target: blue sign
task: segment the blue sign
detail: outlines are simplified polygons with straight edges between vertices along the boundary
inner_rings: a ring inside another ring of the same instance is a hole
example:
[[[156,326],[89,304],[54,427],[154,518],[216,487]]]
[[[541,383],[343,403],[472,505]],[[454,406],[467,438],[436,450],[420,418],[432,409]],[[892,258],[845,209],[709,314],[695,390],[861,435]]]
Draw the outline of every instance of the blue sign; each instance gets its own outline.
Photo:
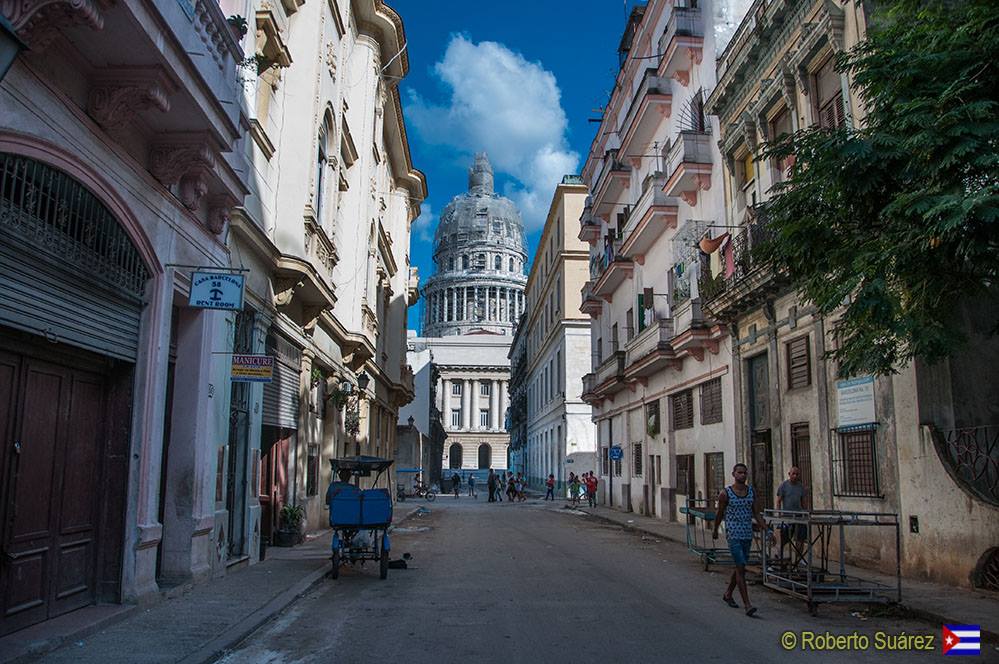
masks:
[[[243,296],[244,276],[240,274],[235,274],[220,272],[193,272],[191,279],[189,306],[199,308],[241,311],[243,304]]]
[[[615,461],[622,460],[624,455],[622,447],[618,445],[615,445],[610,448],[609,453],[609,459]]]

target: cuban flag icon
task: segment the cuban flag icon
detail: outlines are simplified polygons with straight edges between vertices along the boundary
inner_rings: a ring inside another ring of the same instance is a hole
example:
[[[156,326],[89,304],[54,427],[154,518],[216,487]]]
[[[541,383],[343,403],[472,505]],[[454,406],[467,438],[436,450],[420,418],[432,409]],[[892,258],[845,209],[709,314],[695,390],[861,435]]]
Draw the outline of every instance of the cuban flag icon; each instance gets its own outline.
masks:
[[[965,655],[980,655],[980,639],[981,631],[979,625],[942,625],[942,651],[944,655],[954,656]]]

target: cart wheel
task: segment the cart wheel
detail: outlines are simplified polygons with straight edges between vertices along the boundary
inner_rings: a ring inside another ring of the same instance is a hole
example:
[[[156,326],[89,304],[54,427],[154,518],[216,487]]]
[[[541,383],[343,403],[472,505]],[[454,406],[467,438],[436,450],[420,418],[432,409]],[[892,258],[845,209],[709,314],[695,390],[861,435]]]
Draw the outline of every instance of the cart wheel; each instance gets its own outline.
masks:
[[[339,577],[340,569],[341,564],[342,564],[340,552],[339,550],[334,550],[332,554],[332,565],[331,576],[334,580]]]
[[[382,549],[380,557],[380,564],[379,575],[382,580],[386,579],[388,574],[389,553],[386,549]]]
[[[429,491],[426,494],[426,499],[428,502],[432,502],[436,499],[437,495],[435,492]]]

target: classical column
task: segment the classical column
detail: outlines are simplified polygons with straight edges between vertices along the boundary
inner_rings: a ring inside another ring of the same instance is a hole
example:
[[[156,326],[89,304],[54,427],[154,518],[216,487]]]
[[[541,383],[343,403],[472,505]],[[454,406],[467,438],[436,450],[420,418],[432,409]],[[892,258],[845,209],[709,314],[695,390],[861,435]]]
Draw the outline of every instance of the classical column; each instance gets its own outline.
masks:
[[[462,421],[464,430],[470,430],[470,423],[471,399],[470,395],[471,387],[471,381],[464,379],[462,387]]]
[[[500,411],[499,397],[500,389],[500,381],[496,380],[491,381],[490,396],[490,417],[492,430],[498,430],[501,428],[499,411]]]
[[[458,311],[458,288],[451,288],[452,296],[452,303],[453,307],[452,312],[452,320],[455,321],[459,320]]]
[[[467,287],[463,286],[461,289],[461,319],[465,320],[467,316]]]
[[[474,379],[470,381],[471,389],[471,430],[479,430],[479,380]]]
[[[445,429],[451,429],[451,383],[450,379],[443,379],[442,383],[443,397],[442,419]]]
[[[507,381],[504,380],[499,381],[500,389],[499,404],[501,428],[505,425],[505,418],[504,416],[507,409]]]

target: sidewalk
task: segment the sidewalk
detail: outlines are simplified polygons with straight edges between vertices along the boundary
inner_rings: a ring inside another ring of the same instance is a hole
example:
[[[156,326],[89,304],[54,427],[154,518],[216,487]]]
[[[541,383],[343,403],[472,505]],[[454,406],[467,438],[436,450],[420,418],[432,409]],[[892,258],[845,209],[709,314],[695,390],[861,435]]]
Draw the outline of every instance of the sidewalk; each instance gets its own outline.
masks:
[[[139,652],[143,662],[179,662],[190,664],[212,661],[221,652],[233,646],[276,615],[321,580],[329,569],[330,530],[310,534],[304,544],[289,548],[268,547],[264,562],[237,570],[215,580],[192,584],[163,594],[162,600],[140,605],[101,605],[85,608],[0,638],[0,663],[10,664],[33,661],[106,664],[135,662]],[[420,506],[405,506],[394,522],[398,525],[409,518]]]
[[[902,606],[918,617],[937,624],[976,624],[981,626],[983,642],[999,643],[999,597],[992,593],[968,590],[902,577]],[[623,527],[686,546],[686,533],[685,524],[648,517],[634,513],[627,513],[605,507],[588,508],[584,505],[575,509],[607,522],[617,524]],[[871,570],[854,568],[858,574],[868,579],[892,585],[895,579]],[[690,560],[694,563],[695,559],[693,555]]]

